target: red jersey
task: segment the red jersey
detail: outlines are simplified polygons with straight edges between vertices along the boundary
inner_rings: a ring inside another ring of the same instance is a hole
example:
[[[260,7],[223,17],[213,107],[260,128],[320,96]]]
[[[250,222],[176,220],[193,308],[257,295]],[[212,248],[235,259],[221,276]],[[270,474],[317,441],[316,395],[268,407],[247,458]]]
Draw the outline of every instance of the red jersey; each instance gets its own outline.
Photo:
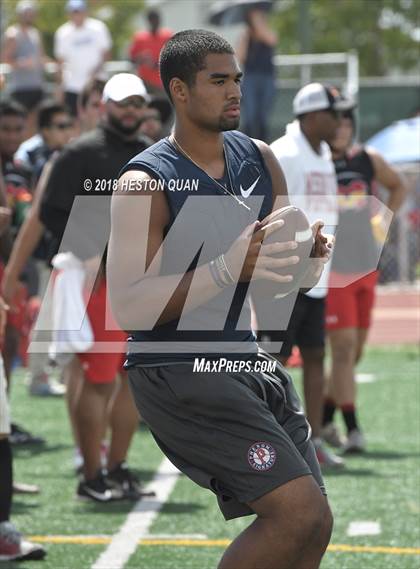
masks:
[[[163,88],[160,78],[158,65],[160,52],[165,43],[172,37],[173,32],[166,28],[160,28],[154,35],[149,31],[143,31],[136,33],[130,48],[130,58],[134,61],[141,57],[142,59],[138,66],[137,73],[141,79],[159,88]]]

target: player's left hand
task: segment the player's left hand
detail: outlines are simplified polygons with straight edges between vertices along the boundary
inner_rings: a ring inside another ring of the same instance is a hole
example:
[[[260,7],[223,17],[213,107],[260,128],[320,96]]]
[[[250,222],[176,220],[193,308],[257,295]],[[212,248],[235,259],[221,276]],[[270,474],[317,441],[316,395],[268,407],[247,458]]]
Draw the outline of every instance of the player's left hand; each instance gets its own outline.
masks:
[[[311,226],[311,228],[313,233],[314,243],[311,253],[311,257],[318,259],[324,264],[328,262],[331,256],[334,242],[334,236],[330,234],[323,234],[322,229],[324,226],[324,222],[321,220],[316,220]]]
[[[300,288],[302,292],[308,291],[316,285],[321,277],[325,264],[330,260],[334,242],[334,236],[330,234],[323,234],[322,229],[324,226],[324,221],[318,220],[311,225],[314,239],[314,244],[311,253],[311,261],[307,271],[302,281],[303,288]]]

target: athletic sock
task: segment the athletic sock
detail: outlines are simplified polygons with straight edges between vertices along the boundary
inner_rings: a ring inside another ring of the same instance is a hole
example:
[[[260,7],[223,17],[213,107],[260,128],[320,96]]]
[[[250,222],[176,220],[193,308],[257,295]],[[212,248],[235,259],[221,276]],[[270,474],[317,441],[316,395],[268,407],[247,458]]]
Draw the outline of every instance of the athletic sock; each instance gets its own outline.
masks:
[[[335,414],[336,406],[335,401],[331,398],[326,398],[324,402],[323,412],[323,416],[322,425],[324,426],[327,424],[332,422]]]
[[[347,433],[349,433],[353,430],[358,429],[358,425],[356,416],[356,412],[355,405],[351,403],[341,405],[341,409],[344,421],[347,429]]]
[[[11,508],[12,496],[12,456],[10,444],[8,439],[2,439],[0,442],[0,517],[0,523],[9,520]]]

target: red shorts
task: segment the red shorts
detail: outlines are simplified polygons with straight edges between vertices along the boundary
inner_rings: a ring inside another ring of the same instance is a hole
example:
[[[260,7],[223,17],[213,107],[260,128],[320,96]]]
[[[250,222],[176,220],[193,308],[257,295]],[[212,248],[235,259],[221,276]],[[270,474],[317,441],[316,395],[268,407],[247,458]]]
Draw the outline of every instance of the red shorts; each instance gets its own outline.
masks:
[[[374,303],[375,295],[375,288],[378,277],[378,272],[374,271],[344,287],[340,288],[329,288],[326,303],[326,326],[327,330],[334,330],[348,328],[354,328],[369,329],[371,321],[371,314]],[[331,272],[330,277],[330,284],[337,286],[344,277],[337,273]],[[347,280],[349,275],[344,275]]]
[[[122,371],[125,358],[125,343],[128,335],[114,325],[115,329],[107,330],[105,326],[107,293],[106,283],[104,279],[99,286],[98,290],[91,295],[87,307],[87,313],[92,329],[96,345],[87,352],[77,354],[83,368],[86,379],[92,383],[110,383],[114,380],[118,372]],[[121,349],[117,346],[117,352],[108,352],[106,344],[109,342],[121,344]]]

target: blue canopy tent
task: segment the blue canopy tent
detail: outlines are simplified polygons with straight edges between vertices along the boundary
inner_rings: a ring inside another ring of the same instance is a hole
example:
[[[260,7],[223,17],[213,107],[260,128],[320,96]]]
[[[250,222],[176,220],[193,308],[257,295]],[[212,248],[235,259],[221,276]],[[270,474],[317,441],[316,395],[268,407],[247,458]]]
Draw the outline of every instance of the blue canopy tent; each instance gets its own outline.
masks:
[[[376,134],[367,141],[366,145],[371,147],[378,151],[387,161],[393,164],[420,162],[420,116],[412,118],[397,121]]]

